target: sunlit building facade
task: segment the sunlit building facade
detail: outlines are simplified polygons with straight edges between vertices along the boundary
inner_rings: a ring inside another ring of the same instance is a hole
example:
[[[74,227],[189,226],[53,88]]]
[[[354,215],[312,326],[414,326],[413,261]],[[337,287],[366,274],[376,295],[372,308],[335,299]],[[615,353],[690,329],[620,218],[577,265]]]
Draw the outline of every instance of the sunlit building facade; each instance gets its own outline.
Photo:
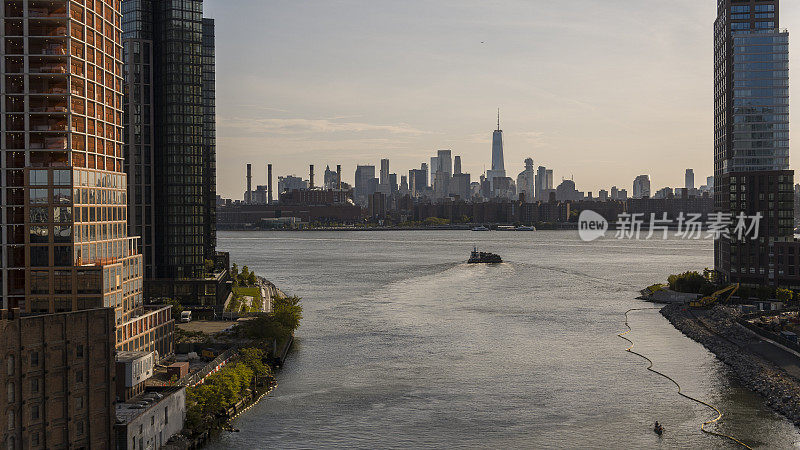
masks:
[[[715,210],[735,218],[742,214],[748,217],[761,216],[758,239],[738,239],[734,232],[732,237],[723,236],[715,242],[715,267],[724,280],[754,285],[797,286],[800,273],[793,234],[793,172],[789,168],[789,113],[788,32],[779,28],[779,0],[718,0],[718,16],[714,25],[715,70],[714,175]]]
[[[172,323],[167,310],[145,328],[126,327],[145,313],[142,292],[142,259],[136,237],[127,236],[127,178],[124,171],[122,104],[122,75],[121,12],[119,0],[71,2],[64,0],[38,1],[6,0],[3,9],[2,105],[3,207],[3,306],[31,314],[55,313],[107,307],[115,311],[118,348],[136,341],[136,350],[150,348],[148,338],[138,339],[155,331],[167,332]]]

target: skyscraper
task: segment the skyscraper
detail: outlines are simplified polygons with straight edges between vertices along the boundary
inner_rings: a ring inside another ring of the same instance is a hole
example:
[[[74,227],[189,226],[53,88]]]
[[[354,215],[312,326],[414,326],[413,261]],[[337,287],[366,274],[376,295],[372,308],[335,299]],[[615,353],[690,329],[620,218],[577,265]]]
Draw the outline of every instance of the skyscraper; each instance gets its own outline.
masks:
[[[553,171],[547,169],[543,166],[538,166],[535,178],[535,198],[539,201],[547,201],[549,192],[548,191],[553,189]]]
[[[430,162],[430,182],[431,186],[433,185],[434,181],[435,174],[441,170],[440,166],[440,162],[438,158],[439,157],[431,157]]]
[[[649,198],[651,195],[651,185],[649,175],[641,175],[636,177],[633,183],[633,198]]]
[[[355,201],[362,205],[367,205],[369,196],[375,192],[372,190],[373,184],[373,180],[375,180],[375,166],[358,165],[355,174],[355,180],[354,193]]]
[[[389,159],[381,159],[380,179],[379,183],[382,185],[389,185],[389,178],[390,168],[389,163],[390,163]]]
[[[453,172],[452,151],[450,150],[438,150],[437,154],[437,158],[439,171],[443,172],[447,177],[451,176]]]
[[[493,180],[496,178],[502,178],[506,177],[504,165],[503,140],[503,132],[500,127],[500,114],[498,109],[497,128],[493,133],[492,148],[492,164],[491,169],[487,173],[487,178],[493,186]]]
[[[714,151],[715,208],[722,213],[751,215],[763,215],[757,240],[739,240],[722,237],[715,242],[715,267],[724,280],[757,285],[765,284],[778,285],[788,277],[796,276],[795,267],[785,268],[775,255],[784,252],[775,248],[793,244],[793,173],[789,168],[788,32],[779,30],[779,0],[744,1],[718,0],[718,16],[714,24],[715,110],[714,133],[715,140]]]
[[[525,201],[532,202],[536,195],[535,176],[534,167],[534,162],[532,158],[525,158],[525,170],[518,175],[517,180],[517,194],[523,193],[525,196]]]
[[[693,169],[686,169],[685,178],[685,186],[684,186],[687,190],[691,190],[695,189],[695,180],[694,173]]]
[[[113,309],[117,350],[159,350],[162,356],[172,352],[171,343],[164,349],[152,336],[171,336],[170,308],[146,309],[143,304],[142,282],[143,266],[137,238],[128,236],[127,177],[123,170],[122,70],[121,9],[102,2],[92,2],[82,6],[63,0],[37,4],[13,1],[4,3],[5,42],[2,98],[4,131],[2,139],[5,173],[3,178],[5,219],[2,226],[4,253],[2,303],[5,308],[19,307],[25,313],[57,313],[107,307]]]
[[[130,161],[126,168],[133,181],[129,188],[132,203],[129,213],[134,219],[131,224],[146,235],[142,249],[148,262],[148,278],[171,279],[202,278],[206,272],[206,261],[215,259],[216,230],[215,207],[216,188],[215,171],[215,82],[214,21],[202,18],[203,0],[176,2],[165,0],[123,0],[124,53],[126,68],[126,143]]]
[[[454,175],[463,173],[462,172],[462,167],[461,156],[455,156],[454,158],[454,162],[453,173]]]

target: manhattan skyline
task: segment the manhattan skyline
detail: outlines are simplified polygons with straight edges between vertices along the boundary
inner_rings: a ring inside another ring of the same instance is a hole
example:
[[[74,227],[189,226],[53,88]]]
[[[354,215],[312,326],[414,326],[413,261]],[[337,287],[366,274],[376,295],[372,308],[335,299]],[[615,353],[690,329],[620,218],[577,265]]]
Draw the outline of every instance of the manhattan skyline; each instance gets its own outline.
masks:
[[[578,1],[555,5],[541,2],[437,2],[436,6],[411,1],[398,6],[383,2],[308,2],[271,5],[268,15],[260,2],[241,0],[233,4],[210,0],[206,7],[208,16],[217,19],[218,35],[219,195],[236,198],[241,195],[244,163],[274,164],[275,173],[305,175],[308,165],[342,164],[347,182],[358,164],[374,164],[387,157],[398,170],[413,168],[438,149],[448,148],[463,156],[463,171],[478,175],[491,168],[491,132],[496,126],[496,108],[501,107],[507,170],[515,173],[523,170],[525,157],[533,157],[535,164],[556,168],[557,179],[574,177],[581,191],[597,191],[649,172],[654,186],[682,186],[685,167],[693,167],[700,178],[712,174],[713,98],[709,80],[713,77],[711,33],[716,2],[678,1],[670,4]],[[791,29],[800,26],[800,5],[786,4],[782,9],[782,26]]]

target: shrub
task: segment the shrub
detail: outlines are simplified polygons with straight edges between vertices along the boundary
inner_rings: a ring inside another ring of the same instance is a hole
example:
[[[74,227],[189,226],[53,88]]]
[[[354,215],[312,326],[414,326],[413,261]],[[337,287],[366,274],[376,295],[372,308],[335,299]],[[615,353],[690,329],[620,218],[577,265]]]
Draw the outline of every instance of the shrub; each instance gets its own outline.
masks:
[[[776,297],[778,300],[782,302],[787,303],[792,301],[794,297],[794,293],[792,290],[786,289],[778,289],[776,292]]]
[[[706,278],[695,270],[694,272],[687,272],[677,275],[671,275],[668,279],[671,290],[684,293],[701,293],[701,289],[706,285],[710,284]]]

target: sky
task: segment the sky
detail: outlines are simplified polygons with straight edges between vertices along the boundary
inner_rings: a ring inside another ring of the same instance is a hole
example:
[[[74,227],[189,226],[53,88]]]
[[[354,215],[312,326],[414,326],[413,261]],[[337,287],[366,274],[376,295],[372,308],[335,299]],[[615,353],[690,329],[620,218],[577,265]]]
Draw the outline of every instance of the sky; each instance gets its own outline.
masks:
[[[649,173],[653,187],[683,187],[685,168],[694,168],[697,186],[713,173],[713,23],[716,13],[715,0],[346,0],[205,0],[205,16],[216,19],[218,195],[238,199],[245,189],[245,164],[254,164],[254,185],[266,184],[266,163],[272,163],[275,177],[292,174],[308,179],[308,165],[314,163],[319,184],[326,165],[343,165],[343,181],[352,182],[357,163],[380,166],[380,158],[390,158],[391,172],[406,175],[441,149],[452,149],[475,181],[491,163],[491,140],[500,107],[507,174],[515,179],[527,158],[554,170],[555,184],[572,177],[580,191],[595,192],[615,186],[631,190],[634,177]],[[800,31],[800,2],[781,2],[781,27]],[[790,36],[790,74],[800,71],[799,41]],[[790,83],[790,97],[796,99],[800,82]],[[792,121],[791,134],[799,132],[800,123]],[[792,169],[800,170],[799,158],[792,158]]]

